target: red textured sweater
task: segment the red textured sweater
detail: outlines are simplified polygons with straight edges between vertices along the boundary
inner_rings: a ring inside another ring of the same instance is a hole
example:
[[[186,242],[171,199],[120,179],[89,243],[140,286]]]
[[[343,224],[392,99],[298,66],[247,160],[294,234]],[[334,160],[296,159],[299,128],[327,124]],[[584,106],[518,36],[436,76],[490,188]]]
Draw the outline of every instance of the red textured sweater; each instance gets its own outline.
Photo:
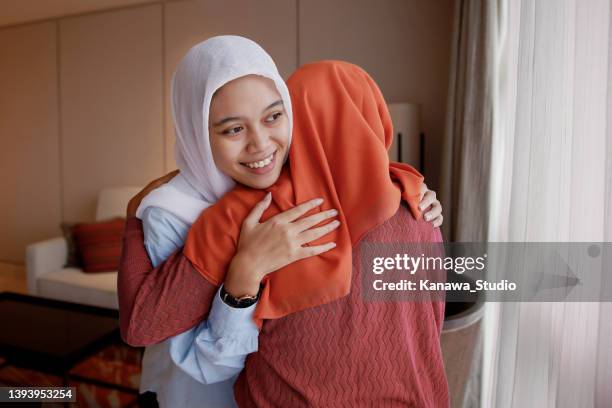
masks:
[[[235,396],[240,407],[449,407],[449,398],[439,339],[444,315],[444,302],[364,302],[362,295],[362,269],[360,255],[361,244],[353,252],[353,273],[351,293],[342,299],[279,319],[265,321],[260,334],[258,352],[250,354],[235,386]],[[159,268],[152,270],[142,243],[142,233],[138,220],[128,220],[119,280],[121,327],[125,340],[132,344],[152,344],[187,329],[206,317],[216,288],[202,278],[180,251]],[[405,207],[401,207],[395,216],[367,234],[361,242],[387,242],[400,241],[425,242],[441,242],[440,232],[424,221],[415,221]]]

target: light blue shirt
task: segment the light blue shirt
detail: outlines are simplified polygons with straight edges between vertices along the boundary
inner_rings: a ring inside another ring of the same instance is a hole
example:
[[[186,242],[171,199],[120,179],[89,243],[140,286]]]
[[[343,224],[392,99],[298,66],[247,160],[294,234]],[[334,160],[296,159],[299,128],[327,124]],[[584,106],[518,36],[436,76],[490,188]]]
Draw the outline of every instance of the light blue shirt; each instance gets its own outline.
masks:
[[[143,359],[140,392],[155,391],[160,407],[186,407],[213,408],[236,407],[233,394],[233,385],[237,376],[242,369],[247,355],[257,350],[259,332],[252,319],[256,304],[246,309],[232,308],[224,303],[217,292],[210,309],[208,320],[191,329],[145,349]],[[157,266],[183,245],[190,226],[169,212],[156,207],[148,207],[142,216],[145,247],[153,265]]]

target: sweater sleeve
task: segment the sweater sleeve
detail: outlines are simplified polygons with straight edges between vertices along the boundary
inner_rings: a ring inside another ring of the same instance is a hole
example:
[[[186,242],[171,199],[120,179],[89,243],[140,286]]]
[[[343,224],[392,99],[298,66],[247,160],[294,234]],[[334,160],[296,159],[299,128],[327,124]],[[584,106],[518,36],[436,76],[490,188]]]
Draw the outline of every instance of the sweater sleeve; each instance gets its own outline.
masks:
[[[118,290],[120,313],[120,328],[123,339],[129,344],[136,346],[144,346],[157,343],[197,325],[201,321],[207,318],[210,307],[217,288],[202,277],[182,253],[182,249],[177,250],[163,263],[156,268],[152,266],[144,246],[142,223],[136,218],[129,218],[126,223],[121,261],[119,266],[118,283]]]

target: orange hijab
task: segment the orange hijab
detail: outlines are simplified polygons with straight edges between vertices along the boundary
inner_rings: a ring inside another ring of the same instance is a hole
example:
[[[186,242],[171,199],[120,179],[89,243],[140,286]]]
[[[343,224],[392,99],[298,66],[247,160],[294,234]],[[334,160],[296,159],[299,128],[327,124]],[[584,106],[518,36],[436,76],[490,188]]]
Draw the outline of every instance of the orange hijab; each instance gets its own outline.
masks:
[[[300,260],[266,276],[263,281],[264,285],[254,316],[259,325],[263,319],[278,318],[297,311],[327,303],[349,294],[352,272],[352,248],[366,232],[392,217],[398,210],[401,198],[407,202],[413,215],[418,219],[419,188],[424,178],[411,166],[399,163],[389,163],[387,151],[392,142],[393,132],[390,116],[381,92],[370,76],[358,66],[338,61],[325,61],[305,65],[298,69],[287,82],[292,101],[294,116],[293,139],[288,160],[277,182],[266,191],[248,188],[240,185],[203,212],[191,228],[185,244],[184,253],[200,273],[213,285],[221,285],[230,262],[235,254],[241,225],[256,203],[262,200],[267,191],[272,192],[272,203],[263,216],[261,222],[308,200],[320,197],[325,200],[318,210],[337,208],[341,224],[339,229],[310,244],[315,245],[332,241],[336,242],[336,248],[317,256]]]

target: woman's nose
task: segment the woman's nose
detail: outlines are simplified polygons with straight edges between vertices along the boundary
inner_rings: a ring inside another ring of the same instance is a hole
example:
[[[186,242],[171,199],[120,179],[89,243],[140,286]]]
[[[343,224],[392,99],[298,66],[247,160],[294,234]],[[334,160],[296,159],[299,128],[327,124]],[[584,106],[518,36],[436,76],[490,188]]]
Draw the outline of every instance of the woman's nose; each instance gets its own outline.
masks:
[[[257,152],[266,150],[270,144],[270,138],[268,134],[265,130],[261,129],[253,129],[249,134],[249,147],[251,152]]]

